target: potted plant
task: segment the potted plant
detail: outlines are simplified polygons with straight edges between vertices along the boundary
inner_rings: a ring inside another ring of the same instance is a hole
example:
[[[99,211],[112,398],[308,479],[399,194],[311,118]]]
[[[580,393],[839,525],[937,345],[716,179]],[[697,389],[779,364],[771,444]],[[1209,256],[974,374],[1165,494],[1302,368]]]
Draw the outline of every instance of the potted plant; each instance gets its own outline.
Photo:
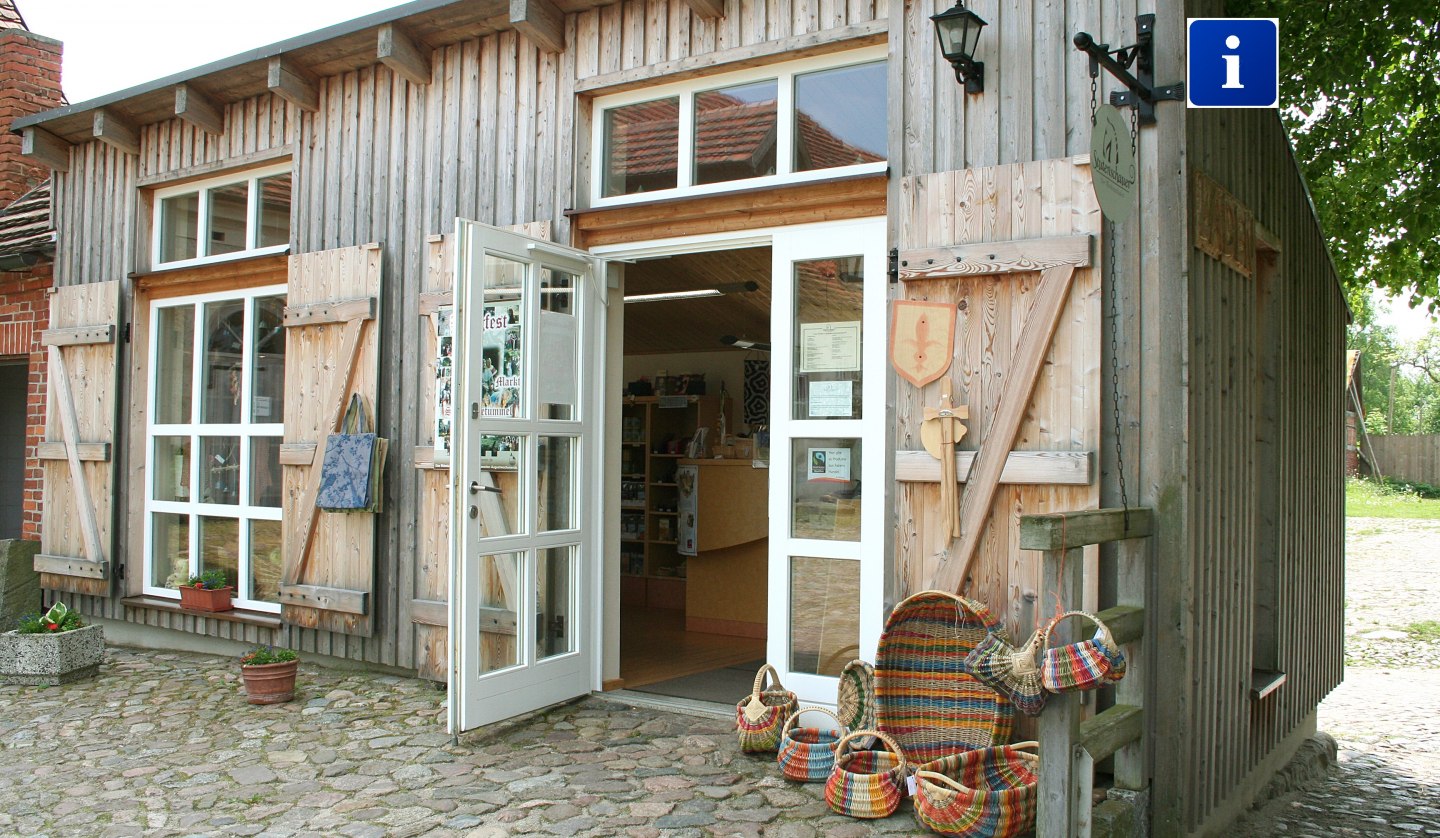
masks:
[[[33,685],[61,684],[93,676],[98,670],[103,654],[104,644],[102,626],[85,624],[78,613],[70,609],[62,602],[56,602],[44,614],[34,613],[21,618],[18,628],[0,635],[0,682]]]
[[[266,645],[259,646],[242,656],[240,660],[242,676],[249,703],[255,704],[269,704],[287,702],[293,698],[297,667],[299,662],[297,653],[293,650]]]
[[[233,609],[232,599],[234,588],[226,584],[224,572],[218,569],[211,569],[189,577],[188,584],[179,587],[181,607],[190,610],[216,612],[228,611]]]

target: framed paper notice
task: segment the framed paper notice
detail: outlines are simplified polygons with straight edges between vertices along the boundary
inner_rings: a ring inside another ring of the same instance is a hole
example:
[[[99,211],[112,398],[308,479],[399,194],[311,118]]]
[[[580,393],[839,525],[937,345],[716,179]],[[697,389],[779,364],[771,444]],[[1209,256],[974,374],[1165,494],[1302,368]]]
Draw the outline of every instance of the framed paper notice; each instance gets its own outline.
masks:
[[[807,411],[809,417],[838,417],[847,418],[853,416],[853,382],[849,380],[840,381],[809,381],[808,386],[808,402]]]
[[[808,482],[835,482],[846,483],[850,482],[851,466],[851,451],[847,448],[808,448]]]
[[[856,321],[821,323],[803,323],[799,325],[800,337],[800,373],[858,371],[861,367],[861,321]]]

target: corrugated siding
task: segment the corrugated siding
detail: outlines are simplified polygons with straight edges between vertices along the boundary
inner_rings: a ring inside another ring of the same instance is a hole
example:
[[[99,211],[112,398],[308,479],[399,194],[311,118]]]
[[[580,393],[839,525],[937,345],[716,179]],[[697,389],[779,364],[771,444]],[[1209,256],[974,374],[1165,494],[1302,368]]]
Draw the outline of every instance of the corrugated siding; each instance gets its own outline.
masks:
[[[1187,801],[1186,822],[1192,830],[1237,790],[1248,772],[1301,723],[1343,676],[1343,498],[1345,306],[1281,125],[1274,111],[1208,110],[1188,112],[1188,146],[1191,164],[1230,192],[1281,242],[1273,273],[1250,279],[1197,250],[1191,253],[1190,525],[1195,535],[1191,563],[1196,600],[1191,628],[1199,649],[1190,712],[1191,763],[1199,792]],[[1274,563],[1276,665],[1289,681],[1269,698],[1253,703],[1247,693],[1253,661],[1254,598],[1253,574]],[[1256,352],[1273,352],[1273,379],[1257,368]],[[1257,416],[1270,416],[1274,428],[1257,428]],[[1256,434],[1273,441],[1274,452],[1265,452]]]

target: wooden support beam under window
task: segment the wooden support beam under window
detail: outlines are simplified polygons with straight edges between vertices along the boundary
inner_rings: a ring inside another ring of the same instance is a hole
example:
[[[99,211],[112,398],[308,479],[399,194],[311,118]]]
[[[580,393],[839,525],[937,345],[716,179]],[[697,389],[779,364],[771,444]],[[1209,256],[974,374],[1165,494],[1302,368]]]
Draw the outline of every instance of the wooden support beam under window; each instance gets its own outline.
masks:
[[[175,87],[175,115],[181,119],[210,134],[219,136],[224,134],[224,118],[222,110],[213,100],[187,84],[180,84]]]
[[[690,7],[693,13],[702,18],[717,19],[724,16],[725,7],[724,0],[685,0],[686,5]]]
[[[275,56],[269,61],[267,86],[271,92],[302,109],[314,112],[318,110],[318,90],[308,73],[295,62],[283,56]]]
[[[564,14],[549,0],[510,0],[510,22],[519,33],[525,36],[542,51],[553,53],[560,53],[564,51]]]
[[[385,24],[379,28],[377,39],[377,59],[397,74],[416,85],[428,85],[431,81],[432,75],[429,49],[416,44],[408,34],[394,24]]]
[[[138,131],[132,123],[112,110],[102,108],[96,111],[93,116],[92,133],[95,138],[128,154],[139,154],[140,148]]]
[[[21,148],[21,154],[56,171],[68,171],[70,166],[70,143],[40,128],[31,127],[23,129]]]

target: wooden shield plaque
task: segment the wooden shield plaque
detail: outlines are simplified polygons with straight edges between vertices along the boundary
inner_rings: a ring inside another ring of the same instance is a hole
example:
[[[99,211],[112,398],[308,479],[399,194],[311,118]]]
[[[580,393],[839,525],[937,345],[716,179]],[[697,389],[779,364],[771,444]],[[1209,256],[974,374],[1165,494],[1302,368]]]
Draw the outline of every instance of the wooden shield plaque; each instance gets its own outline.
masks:
[[[899,375],[918,388],[936,380],[947,371],[952,361],[956,322],[956,304],[948,303],[897,300],[892,303],[892,315],[890,327],[890,353],[892,364]]]

